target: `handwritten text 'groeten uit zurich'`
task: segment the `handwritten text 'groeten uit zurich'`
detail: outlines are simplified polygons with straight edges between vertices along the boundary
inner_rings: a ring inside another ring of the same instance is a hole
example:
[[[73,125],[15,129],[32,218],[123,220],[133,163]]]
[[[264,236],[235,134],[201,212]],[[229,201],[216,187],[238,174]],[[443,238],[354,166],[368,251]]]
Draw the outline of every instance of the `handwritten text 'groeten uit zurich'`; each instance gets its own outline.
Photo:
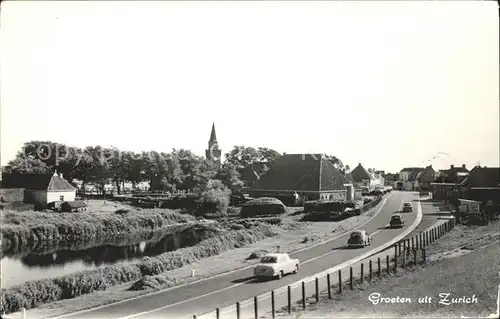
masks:
[[[474,294],[469,297],[464,296],[458,297],[452,296],[452,293],[439,293],[437,300],[430,296],[419,297],[415,302],[423,304],[438,302],[438,303],[446,306],[454,304],[465,304],[478,303],[478,299]],[[380,293],[373,293],[369,295],[368,299],[373,305],[384,304],[410,303],[414,302],[412,298],[404,297],[382,297]]]

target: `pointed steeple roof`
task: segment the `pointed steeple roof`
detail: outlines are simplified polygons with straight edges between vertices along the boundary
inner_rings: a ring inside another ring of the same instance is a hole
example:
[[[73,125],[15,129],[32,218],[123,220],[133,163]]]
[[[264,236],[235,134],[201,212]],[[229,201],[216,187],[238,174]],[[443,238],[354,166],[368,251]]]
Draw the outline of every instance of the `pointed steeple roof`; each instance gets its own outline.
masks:
[[[216,134],[215,130],[215,126],[214,122],[213,122],[210,138],[209,142],[210,144],[214,142],[217,142]]]

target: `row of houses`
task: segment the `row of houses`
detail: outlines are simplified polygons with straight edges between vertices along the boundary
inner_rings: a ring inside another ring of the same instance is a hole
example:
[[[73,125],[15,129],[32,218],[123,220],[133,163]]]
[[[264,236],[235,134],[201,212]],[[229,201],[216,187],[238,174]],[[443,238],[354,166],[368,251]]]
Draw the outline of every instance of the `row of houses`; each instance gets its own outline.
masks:
[[[288,204],[295,199],[299,198],[304,201],[311,200],[334,200],[353,201],[362,199],[362,193],[384,187],[384,182],[380,172],[365,170],[360,163],[349,175],[338,169],[324,154],[285,154],[279,157],[262,177],[258,178],[248,190],[250,197],[275,197]]]

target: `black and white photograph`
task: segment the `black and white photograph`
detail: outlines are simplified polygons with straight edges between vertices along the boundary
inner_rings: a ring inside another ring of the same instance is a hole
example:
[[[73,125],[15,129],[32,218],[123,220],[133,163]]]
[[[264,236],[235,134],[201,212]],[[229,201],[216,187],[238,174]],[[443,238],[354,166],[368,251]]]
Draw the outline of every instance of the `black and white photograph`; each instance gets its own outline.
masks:
[[[500,34],[498,2],[477,0],[335,1],[98,1],[6,0],[0,4],[0,138],[0,288],[0,319],[281,319],[376,318],[496,318],[500,317]]]

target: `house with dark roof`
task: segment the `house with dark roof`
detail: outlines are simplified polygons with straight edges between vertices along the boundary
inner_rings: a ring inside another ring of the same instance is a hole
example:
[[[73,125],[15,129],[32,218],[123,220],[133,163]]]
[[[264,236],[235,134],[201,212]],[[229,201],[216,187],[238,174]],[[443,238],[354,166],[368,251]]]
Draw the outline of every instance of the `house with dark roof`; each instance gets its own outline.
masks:
[[[24,202],[30,204],[34,204],[35,208],[42,209],[47,208],[49,203],[59,201],[75,201],[76,193],[76,188],[61,175],[56,172],[53,174],[22,174],[23,176],[19,178],[19,182],[22,183],[25,189],[24,194]]]
[[[353,200],[355,192],[352,182],[328,160],[324,154],[285,154],[277,159],[268,172],[261,177],[249,190],[249,195],[253,197],[274,197],[289,203],[297,195],[304,200],[316,200],[320,199],[339,200]]]
[[[418,173],[415,179],[417,183],[418,188],[421,190],[426,191],[430,191],[431,189],[431,183],[433,183],[436,179],[436,173],[434,169],[433,169],[431,164],[424,169],[424,171]]]
[[[352,179],[361,185],[364,192],[368,192],[372,191],[376,189],[380,189],[384,187],[384,182],[383,171],[377,171],[373,169],[367,171],[360,162],[351,172]]]
[[[417,175],[425,170],[425,168],[419,167],[408,167],[402,169],[399,174],[399,181],[397,182],[398,186],[397,188],[401,188],[405,190],[416,190],[419,188],[417,179]]]
[[[476,166],[471,170],[466,178],[459,184],[462,189],[462,197],[466,199],[478,201],[485,205],[492,205],[500,212],[500,167],[482,167]]]
[[[445,183],[460,183],[466,178],[469,173],[469,170],[467,169],[465,164],[462,164],[462,166],[455,167],[455,166],[451,164],[449,169],[445,169],[439,170],[439,171],[436,177],[436,182]]]

